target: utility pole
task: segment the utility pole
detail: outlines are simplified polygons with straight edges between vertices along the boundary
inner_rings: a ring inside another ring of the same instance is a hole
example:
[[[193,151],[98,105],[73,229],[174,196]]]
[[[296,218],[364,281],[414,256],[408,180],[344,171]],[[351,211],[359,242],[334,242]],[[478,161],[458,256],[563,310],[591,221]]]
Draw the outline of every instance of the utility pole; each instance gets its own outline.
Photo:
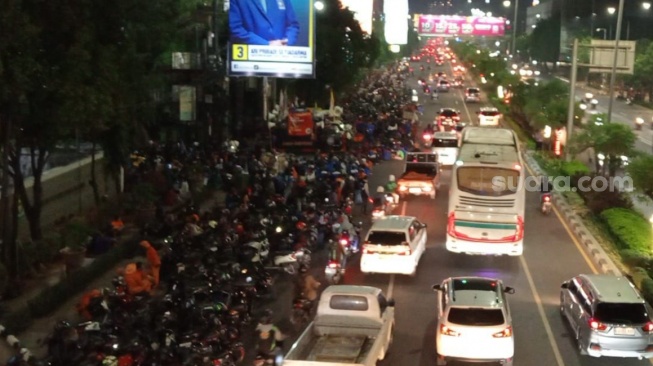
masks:
[[[608,94],[609,100],[607,119],[606,123],[610,123],[612,114],[614,97],[614,89],[616,78],[616,71],[618,59],[619,45],[621,34],[621,29],[623,20],[623,16],[624,0],[620,0],[619,3],[616,32],[614,48],[613,62],[612,66],[611,75]]]
[[[575,38],[573,43],[572,58],[572,64],[570,80],[569,103],[568,107],[567,126],[566,140],[565,153],[566,161],[571,162],[572,158],[568,148],[569,142],[571,138],[574,125],[575,111],[575,91],[576,87],[578,62],[577,60],[578,56],[578,40],[579,39]]]
[[[519,0],[513,0],[515,5],[514,8],[513,29],[512,39],[511,46],[511,54],[514,60],[515,57],[516,43],[517,32],[518,22],[518,8]]]

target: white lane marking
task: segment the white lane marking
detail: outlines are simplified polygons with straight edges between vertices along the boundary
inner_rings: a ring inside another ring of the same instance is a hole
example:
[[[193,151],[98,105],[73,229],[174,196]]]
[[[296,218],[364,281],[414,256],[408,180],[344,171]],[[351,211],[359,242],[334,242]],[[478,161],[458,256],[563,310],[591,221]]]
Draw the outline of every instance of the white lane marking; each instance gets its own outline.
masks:
[[[532,275],[529,268],[527,263],[523,256],[520,256],[520,261],[523,267],[531,290],[540,316],[542,321],[555,357],[558,366],[563,366],[565,365],[556,341],[550,324],[547,318],[543,307],[541,298],[535,286]]]
[[[390,274],[390,276],[388,288],[386,296],[386,298],[391,299],[393,295],[395,279],[395,274]]]

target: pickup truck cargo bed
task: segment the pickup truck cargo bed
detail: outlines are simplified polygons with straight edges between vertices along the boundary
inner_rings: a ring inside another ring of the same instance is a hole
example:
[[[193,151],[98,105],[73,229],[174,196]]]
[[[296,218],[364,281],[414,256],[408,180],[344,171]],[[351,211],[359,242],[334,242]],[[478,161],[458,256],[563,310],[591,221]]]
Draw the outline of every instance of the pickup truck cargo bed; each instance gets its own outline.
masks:
[[[346,363],[359,363],[364,359],[370,347],[371,343],[369,338],[365,336],[359,336],[337,335],[327,335],[315,338],[313,346],[308,348],[313,349],[307,359],[309,361],[335,362]]]

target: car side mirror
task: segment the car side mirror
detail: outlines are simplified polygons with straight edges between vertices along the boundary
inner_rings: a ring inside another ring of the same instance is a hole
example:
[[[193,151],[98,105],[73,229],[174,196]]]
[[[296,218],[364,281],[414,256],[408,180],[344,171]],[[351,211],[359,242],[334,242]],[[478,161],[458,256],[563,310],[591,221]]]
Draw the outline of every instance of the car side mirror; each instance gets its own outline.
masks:
[[[427,224],[426,223],[422,223],[421,226],[421,228],[427,228]]]
[[[440,284],[436,284],[432,286],[432,290],[435,291],[440,291],[442,290],[442,286]]]
[[[395,305],[395,300],[393,299],[388,299],[387,301],[387,305],[390,307],[394,307]]]
[[[515,289],[511,287],[506,287],[504,290],[504,292],[509,294],[513,294],[515,293]]]
[[[569,286],[568,282],[564,282],[561,284],[561,288],[563,289],[567,289]]]

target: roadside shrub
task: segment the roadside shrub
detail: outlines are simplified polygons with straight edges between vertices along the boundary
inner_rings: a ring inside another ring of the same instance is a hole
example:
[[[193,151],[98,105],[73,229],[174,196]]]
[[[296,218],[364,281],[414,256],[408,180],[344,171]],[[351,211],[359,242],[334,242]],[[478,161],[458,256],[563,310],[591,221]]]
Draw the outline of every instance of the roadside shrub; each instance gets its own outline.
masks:
[[[639,252],[632,249],[624,249],[619,251],[622,261],[625,265],[631,268],[636,268],[638,267],[644,269],[648,272],[652,271],[651,270],[651,265],[653,262],[653,257],[648,254]]]
[[[639,288],[641,293],[643,297],[649,304],[653,304],[653,279],[650,277],[648,277],[643,280],[640,288]]]
[[[610,209],[616,208],[628,210],[632,209],[632,203],[628,197],[619,192],[615,192],[607,190],[602,192],[593,191],[593,190],[582,192],[579,190],[578,192],[585,202],[588,208],[593,214],[598,215],[602,214],[603,211]]]
[[[631,279],[634,285],[638,288],[642,288],[643,281],[647,278],[651,278],[650,277],[645,269],[637,267],[638,268],[634,268],[631,272]]]
[[[652,238],[651,229],[651,224],[643,217],[636,212],[628,209],[620,208],[611,208],[603,211],[600,216],[606,224],[610,232],[614,235],[617,240],[617,244],[620,249],[630,249],[636,252],[649,255],[651,254],[651,242]]]
[[[563,161],[560,167],[561,173],[565,176],[569,176],[571,177],[576,176],[589,175],[590,171],[588,167],[582,162],[575,160],[569,162]]]

